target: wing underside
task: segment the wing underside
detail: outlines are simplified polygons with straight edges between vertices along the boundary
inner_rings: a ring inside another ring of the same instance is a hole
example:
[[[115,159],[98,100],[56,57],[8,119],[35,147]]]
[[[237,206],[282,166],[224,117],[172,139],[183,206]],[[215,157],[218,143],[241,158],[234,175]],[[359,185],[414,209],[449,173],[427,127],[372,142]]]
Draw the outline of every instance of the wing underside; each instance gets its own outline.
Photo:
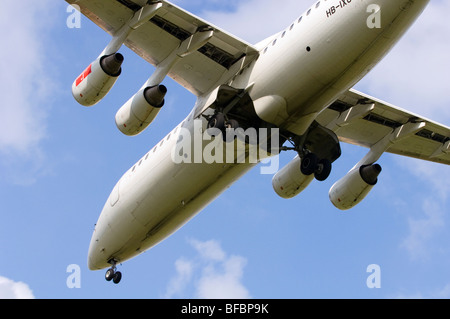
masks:
[[[434,162],[450,165],[450,128],[424,118],[352,89],[346,93],[319,115],[318,122],[334,131],[341,141],[360,146],[371,148],[387,137],[391,138],[387,152]],[[402,135],[402,130],[408,132]]]
[[[162,5],[155,15],[132,32],[125,41],[125,45],[148,62],[156,66],[166,59],[170,54],[179,48],[181,43],[192,36],[200,29],[214,30],[213,36],[197,51],[183,58],[181,62],[174,66],[170,71],[168,75],[195,95],[200,95],[208,92],[218,85],[222,84],[258,57],[259,53],[254,47],[206,21],[166,1],[150,1],[149,4],[158,3]],[[134,17],[140,14],[143,7],[148,1],[138,0],[134,1],[124,0],[65,0],[70,4],[79,6],[82,13],[104,30],[113,36],[129,21]]]

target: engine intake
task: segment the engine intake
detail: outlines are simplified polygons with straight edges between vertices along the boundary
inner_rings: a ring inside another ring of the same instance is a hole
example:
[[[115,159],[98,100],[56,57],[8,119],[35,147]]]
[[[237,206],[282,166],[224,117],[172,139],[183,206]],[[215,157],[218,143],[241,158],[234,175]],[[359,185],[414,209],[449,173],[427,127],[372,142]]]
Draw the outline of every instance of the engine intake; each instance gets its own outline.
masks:
[[[164,104],[164,99],[168,89],[162,85],[157,86],[149,87],[142,89],[137,93],[120,108],[115,117],[118,129],[124,134],[128,136],[134,136],[139,134],[147,128],[154,120],[160,111]]]
[[[358,169],[356,168],[352,170],[343,178],[333,185],[329,192],[330,199],[334,206],[341,210],[347,210],[352,208],[361,202],[368,194],[378,182],[378,177],[382,170],[381,166],[377,164],[368,165],[362,166]]]
[[[72,86],[72,93],[77,102],[84,106],[92,106],[96,104],[106,96],[116,82],[122,71],[121,66],[123,64],[124,58],[120,53],[114,53],[114,54],[101,57],[94,61],[74,82]]]

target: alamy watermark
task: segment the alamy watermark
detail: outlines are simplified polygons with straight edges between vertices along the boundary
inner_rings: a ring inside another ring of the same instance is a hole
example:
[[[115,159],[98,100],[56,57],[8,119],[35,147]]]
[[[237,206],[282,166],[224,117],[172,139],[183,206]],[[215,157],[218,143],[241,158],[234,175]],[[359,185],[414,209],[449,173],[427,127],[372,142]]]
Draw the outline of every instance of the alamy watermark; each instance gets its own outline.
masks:
[[[367,267],[367,268],[366,272],[371,274],[367,277],[366,284],[369,289],[380,288],[381,288],[381,267],[376,264],[372,264]]]
[[[278,155],[280,148],[280,136],[278,128],[248,128],[244,130],[243,128],[228,128],[223,131],[215,128],[202,129],[202,120],[194,120],[193,129],[181,128],[176,145],[173,148],[171,154],[172,161],[177,164],[185,163],[228,164],[255,164],[262,163],[261,170],[261,174],[275,174],[279,168],[279,159]]]
[[[66,284],[69,289],[72,289],[77,288],[77,289],[81,288],[81,269],[79,265],[75,264],[67,265],[66,272],[70,274],[68,275],[66,280]]]
[[[381,9],[379,5],[377,4],[372,4],[367,7],[366,13],[371,13],[367,19],[367,24],[368,28],[373,29],[380,29],[381,27]]]
[[[66,24],[69,29],[80,29],[81,27],[81,11],[79,6],[75,4],[71,5],[68,5],[66,11],[69,15],[66,20]]]
[[[367,27],[371,29],[376,29],[374,28],[381,29],[381,7],[377,4],[369,4],[365,11],[370,15],[367,18],[366,23]],[[350,6],[349,6],[352,2],[352,0],[340,0],[338,3],[328,8],[325,12],[328,19],[334,16]]]

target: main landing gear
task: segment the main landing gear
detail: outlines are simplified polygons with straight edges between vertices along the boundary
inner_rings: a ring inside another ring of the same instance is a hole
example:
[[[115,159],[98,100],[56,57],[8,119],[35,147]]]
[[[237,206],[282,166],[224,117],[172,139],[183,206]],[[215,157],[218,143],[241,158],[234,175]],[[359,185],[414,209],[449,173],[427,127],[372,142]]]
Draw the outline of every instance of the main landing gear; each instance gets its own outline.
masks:
[[[105,278],[107,281],[111,281],[112,280],[114,284],[119,284],[122,278],[122,275],[120,271],[116,271],[116,267],[115,263],[112,263],[112,267],[107,270],[105,274]]]
[[[304,135],[292,137],[290,141],[294,145],[293,149],[297,152],[301,159],[301,165],[300,169],[302,174],[306,176],[314,175],[315,179],[319,181],[325,181],[330,176],[332,169],[332,165],[341,155],[340,141],[334,132],[314,121]]]
[[[307,176],[314,174],[315,179],[319,181],[325,181],[329,176],[331,172],[332,168],[332,163],[327,159],[319,159],[318,156],[313,153],[307,153],[302,159],[300,168],[302,173]]]
[[[208,124],[208,128],[210,135],[216,137],[218,132],[222,133],[223,140],[226,142],[230,140],[230,138],[234,137],[234,130],[240,127],[239,122],[233,119],[226,119],[224,113],[218,112],[209,119]]]

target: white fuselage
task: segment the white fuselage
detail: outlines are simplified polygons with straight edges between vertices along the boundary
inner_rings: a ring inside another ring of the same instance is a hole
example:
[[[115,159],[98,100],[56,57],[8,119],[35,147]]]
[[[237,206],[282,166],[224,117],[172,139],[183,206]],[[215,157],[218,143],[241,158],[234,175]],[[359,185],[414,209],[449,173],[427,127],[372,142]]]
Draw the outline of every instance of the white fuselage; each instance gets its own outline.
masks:
[[[227,84],[236,88],[247,89],[253,101],[268,96],[279,96],[285,100],[287,115],[279,127],[298,135],[303,135],[319,113],[331,104],[344,92],[352,87],[368,73],[387,53],[423,11],[429,0],[376,0],[379,12],[371,10],[372,0],[328,0],[318,2],[298,20],[278,34],[258,44],[261,50],[260,57]],[[189,116],[141,159],[118,182],[107,201],[96,225],[89,249],[89,268],[93,270],[108,268],[110,261],[123,262],[149,249],[175,232],[255,165],[255,163],[178,163],[173,160],[172,154],[182,131],[190,131],[194,137],[194,129],[204,131],[205,123],[200,128],[194,125],[195,115],[206,106],[199,102]],[[200,97],[200,102],[208,97]]]

